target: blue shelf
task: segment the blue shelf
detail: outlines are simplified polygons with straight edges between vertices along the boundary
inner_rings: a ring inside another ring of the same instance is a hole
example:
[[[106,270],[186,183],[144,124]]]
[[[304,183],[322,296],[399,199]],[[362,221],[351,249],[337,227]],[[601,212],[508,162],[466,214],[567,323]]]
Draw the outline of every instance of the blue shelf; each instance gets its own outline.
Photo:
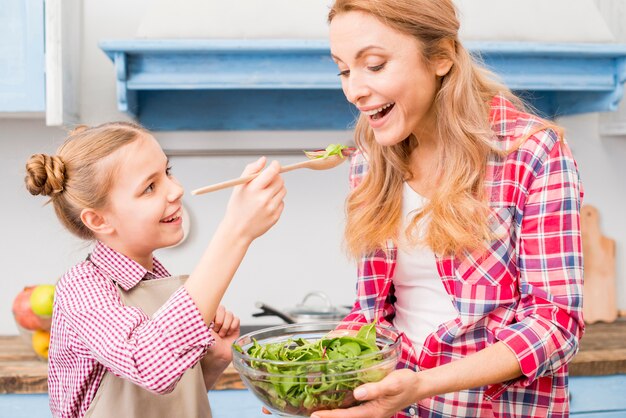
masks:
[[[305,40],[136,40],[102,41],[99,46],[115,64],[119,109],[132,115],[149,128],[155,130],[347,129],[354,122],[357,111],[344,99],[336,67],[329,56],[329,47],[327,41]],[[465,45],[512,89],[520,94],[545,116],[553,117],[580,113],[615,110],[623,95],[623,84],[626,80],[626,45],[604,44],[561,44],[470,42]]]

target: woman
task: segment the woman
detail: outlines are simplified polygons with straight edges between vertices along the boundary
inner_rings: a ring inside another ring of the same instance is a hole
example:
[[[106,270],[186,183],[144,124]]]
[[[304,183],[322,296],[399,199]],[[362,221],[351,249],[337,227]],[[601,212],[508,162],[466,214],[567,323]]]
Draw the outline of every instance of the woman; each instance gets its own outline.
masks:
[[[403,334],[403,348],[399,368],[379,383],[366,384],[355,390],[355,397],[366,402],[352,409],[315,412],[314,418],[411,416],[436,417],[568,417],[567,364],[575,354],[584,328],[582,316],[582,260],[579,215],[582,193],[575,161],[556,126],[526,112],[518,99],[473,61],[458,39],[459,22],[451,0],[335,0],[329,15],[331,53],[339,69],[344,94],[361,112],[354,135],[360,152],[354,157],[351,174],[352,191],[347,200],[346,244],[350,253],[360,261],[356,303],[346,321],[375,321],[397,327]]]

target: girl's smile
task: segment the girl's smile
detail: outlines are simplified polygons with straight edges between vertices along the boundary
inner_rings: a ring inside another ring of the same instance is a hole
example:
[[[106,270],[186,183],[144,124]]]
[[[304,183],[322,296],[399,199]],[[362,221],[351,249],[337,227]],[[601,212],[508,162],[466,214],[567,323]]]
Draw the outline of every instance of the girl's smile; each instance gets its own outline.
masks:
[[[183,189],[170,172],[169,162],[156,140],[152,136],[144,135],[133,142],[121,148],[113,155],[116,160],[117,170],[110,194],[110,203],[103,213],[110,228],[107,234],[99,237],[108,246],[127,255],[147,268],[150,267],[153,250],[173,246],[184,237],[181,199],[183,195]]]
[[[160,221],[160,222],[164,223],[177,225],[182,224],[182,208],[179,208],[173,215],[165,217],[165,218]]]

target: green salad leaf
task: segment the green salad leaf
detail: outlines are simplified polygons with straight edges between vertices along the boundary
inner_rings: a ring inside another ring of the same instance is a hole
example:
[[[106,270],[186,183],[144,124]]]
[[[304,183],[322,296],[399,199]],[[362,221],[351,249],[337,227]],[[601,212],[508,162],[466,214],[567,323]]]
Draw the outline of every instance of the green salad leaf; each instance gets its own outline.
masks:
[[[263,373],[258,373],[258,377],[243,376],[248,382],[253,390],[270,406],[280,411],[296,415],[309,415],[316,410],[348,407],[357,403],[352,394],[353,389],[362,384],[380,380],[394,368],[387,363],[382,365],[383,359],[381,355],[370,355],[381,351],[377,344],[375,322],[361,327],[355,336],[346,336],[326,337],[312,341],[301,338],[272,343],[259,344],[255,339],[245,352],[251,357],[248,366]],[[282,362],[278,364],[269,363],[264,360],[272,360]],[[235,348],[242,352],[241,348]]]
[[[344,159],[343,150],[348,149],[350,147],[340,144],[331,144],[326,147],[323,153],[321,152],[304,152],[310,159],[318,159],[327,158],[333,155],[338,155]]]

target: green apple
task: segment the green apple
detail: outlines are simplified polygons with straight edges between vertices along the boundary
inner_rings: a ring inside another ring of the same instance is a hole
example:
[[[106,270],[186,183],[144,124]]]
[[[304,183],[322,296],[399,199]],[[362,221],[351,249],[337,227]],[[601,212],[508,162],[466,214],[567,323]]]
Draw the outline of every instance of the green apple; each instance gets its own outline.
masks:
[[[54,285],[45,284],[47,285],[39,285],[34,288],[30,296],[30,302],[32,311],[37,315],[45,317],[51,317],[53,310],[53,305],[55,289]]]

